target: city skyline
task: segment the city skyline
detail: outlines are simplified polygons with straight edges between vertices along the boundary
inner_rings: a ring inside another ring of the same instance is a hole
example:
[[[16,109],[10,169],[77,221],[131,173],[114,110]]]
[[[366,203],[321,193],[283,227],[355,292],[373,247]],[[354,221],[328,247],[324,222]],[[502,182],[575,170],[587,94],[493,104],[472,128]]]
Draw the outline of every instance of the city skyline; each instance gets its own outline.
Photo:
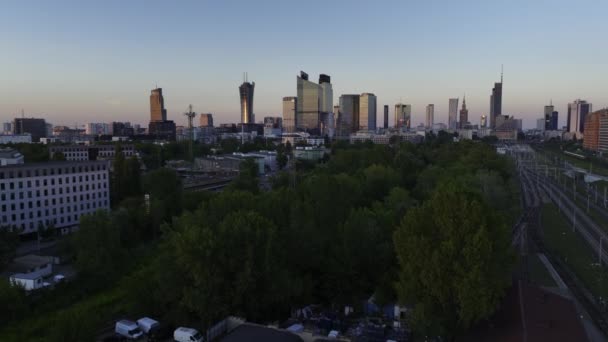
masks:
[[[177,6],[141,6],[117,3],[67,5],[46,3],[8,4],[0,17],[0,35],[4,42],[0,68],[7,81],[0,84],[0,90],[5,96],[0,103],[0,121],[12,121],[24,109],[27,117],[41,117],[56,125],[83,125],[88,122],[128,121],[145,125],[149,113],[148,92],[158,84],[168,98],[167,117],[182,126],[186,121],[180,113],[189,104],[214,114],[218,123],[240,121],[240,103],[234,88],[241,83],[242,71],[256,81],[255,108],[256,120],[282,114],[282,97],[298,95],[292,76],[300,70],[331,75],[335,106],[340,95],[373,92],[379,105],[388,104],[391,109],[399,102],[412,104],[412,127],[425,122],[425,104],[435,103],[435,122],[447,122],[447,100],[466,92],[469,117],[477,118],[490,113],[489,96],[504,63],[505,83],[503,93],[502,113],[522,118],[525,127],[532,128],[551,98],[557,112],[566,113],[568,103],[582,97],[599,108],[608,106],[608,98],[602,87],[602,71],[608,50],[601,45],[603,28],[601,15],[608,7],[606,3],[590,2],[574,7],[565,2],[554,2],[551,7],[526,3],[527,14],[521,14],[519,2],[504,4],[496,11],[495,5],[479,2],[464,4],[405,4],[390,2],[364,10],[338,2],[323,5],[318,17],[339,24],[347,19],[334,16],[337,11],[346,10],[352,19],[366,18],[378,24],[366,29],[345,25],[317,42],[319,26],[309,33],[280,15],[286,8],[242,3],[243,11],[232,12],[230,4],[206,3]],[[578,14],[585,14],[587,26],[574,28],[539,25],[543,18],[556,22]],[[593,53],[582,53],[565,48],[563,42],[569,40],[594,47]],[[353,40],[368,38],[368,48],[353,55],[347,47]],[[443,22],[446,17],[476,18],[475,24],[453,26]],[[395,25],[391,18],[407,12],[421,13],[405,25]],[[150,35],[148,21],[167,17],[163,27]],[[439,52],[447,47],[457,54],[467,51],[463,58],[450,58]],[[241,43],[240,36],[243,29],[251,30],[256,38]],[[392,46],[393,54],[379,56],[376,52],[386,46]],[[428,29],[419,23],[435,18],[436,28]],[[312,1],[301,10],[311,11],[322,3]],[[297,35],[303,44],[293,45],[289,38]],[[559,128],[566,124],[565,114],[559,116]],[[107,26],[107,17],[113,17],[113,25]],[[159,52],[158,40],[166,46]],[[486,9],[492,14],[479,16]],[[506,25],[516,20],[519,26]],[[206,23],[202,26],[183,22]],[[180,53],[191,47],[192,53]],[[463,44],[459,36],[468,37]],[[21,25],[27,17],[28,26]]]

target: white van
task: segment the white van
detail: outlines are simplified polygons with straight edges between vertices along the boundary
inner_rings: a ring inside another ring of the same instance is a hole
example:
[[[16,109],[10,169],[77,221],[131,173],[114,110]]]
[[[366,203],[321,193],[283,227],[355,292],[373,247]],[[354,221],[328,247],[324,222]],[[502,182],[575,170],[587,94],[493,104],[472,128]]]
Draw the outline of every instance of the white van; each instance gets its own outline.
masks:
[[[115,333],[125,338],[132,340],[136,340],[142,337],[143,333],[136,323],[131,321],[125,320],[121,320],[115,323]]]
[[[203,342],[203,336],[196,329],[184,327],[178,327],[174,332],[174,340],[177,342]]]
[[[137,320],[137,324],[138,326],[144,334],[148,335],[149,334],[160,327],[160,323],[157,321],[148,317],[144,317]]]

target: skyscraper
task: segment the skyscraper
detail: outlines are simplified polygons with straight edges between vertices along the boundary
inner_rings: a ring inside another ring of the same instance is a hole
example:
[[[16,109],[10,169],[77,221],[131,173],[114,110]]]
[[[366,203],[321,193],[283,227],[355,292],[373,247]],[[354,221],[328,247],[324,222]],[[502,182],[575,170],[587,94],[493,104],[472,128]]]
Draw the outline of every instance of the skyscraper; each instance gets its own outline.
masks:
[[[339,101],[339,109],[338,126],[339,135],[344,137],[349,135],[357,130],[359,126],[359,114],[360,104],[359,106],[360,96],[357,94],[346,94],[340,96]]]
[[[297,97],[283,97],[282,105],[283,107],[283,131],[290,133],[295,132],[297,125],[296,115],[297,107]]]
[[[206,113],[208,114],[200,114],[200,127],[212,127],[214,126],[213,121],[213,117],[211,113]]]
[[[395,105],[394,119],[395,121],[395,127],[400,128],[404,127],[408,129],[411,127],[411,105],[399,103]]]
[[[460,122],[459,127],[463,130],[468,123],[468,110],[466,107],[466,99],[467,98],[463,97],[462,109],[460,111]]]
[[[320,92],[320,112],[329,113],[333,112],[333,91],[330,76],[325,74],[320,74],[319,79],[319,84],[321,89]]]
[[[320,123],[321,95],[322,90],[321,86],[313,82],[309,81],[307,73],[301,71],[299,76],[297,76],[297,107],[296,118],[297,128],[314,133],[319,133]]]
[[[255,123],[254,113],[253,108],[254,90],[255,86],[255,82],[248,82],[246,75],[245,80],[239,87],[240,100],[241,110],[241,124],[251,124]]]
[[[551,121],[551,129],[554,130],[558,130],[558,111],[554,111],[552,112]]]
[[[585,119],[588,113],[592,112],[592,104],[588,103],[584,100],[576,99],[573,103],[569,103],[568,106],[567,131],[574,134],[578,139],[582,138],[584,131],[584,127]]]
[[[426,107],[426,128],[431,130],[434,123],[434,104],[428,104]]]
[[[388,105],[384,105],[384,118],[383,127],[384,129],[388,129],[389,115],[389,107]]]
[[[45,119],[33,118],[15,118],[12,125],[12,130],[14,134],[19,135],[27,133],[31,134],[32,142],[39,142],[41,138],[46,137],[50,135],[47,131],[47,124]],[[51,133],[52,135],[52,128]]]
[[[156,88],[151,91],[150,100],[150,121],[167,121],[167,113],[164,104],[164,98],[162,92],[162,88]]]
[[[544,106],[544,117],[545,123],[544,130],[551,130],[553,129],[552,124],[552,114],[554,110],[554,106],[552,104],[552,100],[549,105]]]
[[[448,128],[452,130],[456,129],[457,127],[457,118],[458,106],[459,98],[450,98],[449,101],[448,123]]]
[[[490,116],[491,128],[495,128],[496,124],[496,118],[498,115],[502,115],[502,95],[503,77],[503,73],[501,69],[501,79],[499,83],[498,82],[494,83],[494,87],[492,90],[490,101]]]
[[[364,93],[360,95],[359,106],[359,130],[365,130],[376,131],[376,123],[377,99],[375,95],[371,93]]]

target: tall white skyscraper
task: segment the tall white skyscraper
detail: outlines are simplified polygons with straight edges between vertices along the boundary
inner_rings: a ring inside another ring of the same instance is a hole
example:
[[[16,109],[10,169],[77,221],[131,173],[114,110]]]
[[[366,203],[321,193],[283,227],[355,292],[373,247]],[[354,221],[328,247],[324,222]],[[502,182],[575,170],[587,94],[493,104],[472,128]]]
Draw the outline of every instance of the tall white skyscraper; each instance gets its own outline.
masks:
[[[585,119],[587,115],[592,112],[592,104],[587,102],[583,100],[578,99],[573,102],[568,104],[567,123],[567,128],[568,132],[572,133],[579,139],[583,137]]]
[[[375,95],[371,93],[364,93],[360,95],[359,106],[359,130],[366,130],[375,131],[377,118],[376,116],[377,112],[377,99]]]
[[[395,128],[406,127],[408,130],[411,126],[411,104],[406,104],[399,103],[395,105],[395,111],[394,115],[395,123]]]
[[[283,108],[283,130],[290,133],[295,132],[297,125],[296,117],[297,105],[297,97],[284,97],[282,102]]]
[[[450,98],[449,101],[448,123],[448,128],[452,130],[458,129],[457,128],[457,118],[458,106],[459,98]]]
[[[428,104],[426,107],[426,128],[431,130],[434,123],[434,104]]]

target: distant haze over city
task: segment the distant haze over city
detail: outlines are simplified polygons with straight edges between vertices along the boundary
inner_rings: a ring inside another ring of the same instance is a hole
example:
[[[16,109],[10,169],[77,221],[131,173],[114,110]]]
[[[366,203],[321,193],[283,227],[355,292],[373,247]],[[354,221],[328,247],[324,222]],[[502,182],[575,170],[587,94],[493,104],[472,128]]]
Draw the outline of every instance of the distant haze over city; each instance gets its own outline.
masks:
[[[3,4],[0,14],[0,39],[2,46],[0,57],[0,122],[10,121],[24,110],[26,116],[41,117],[56,125],[82,125],[88,122],[128,121],[145,125],[150,117],[150,91],[158,86],[163,89],[168,118],[181,125],[187,123],[183,114],[191,103],[197,113],[213,113],[216,123],[240,122],[239,86],[243,81],[243,72],[248,72],[249,81],[255,82],[254,114],[257,122],[266,116],[281,116],[283,96],[296,96],[296,77],[302,69],[315,79],[321,74],[331,75],[335,105],[342,94],[374,93],[377,97],[378,125],[382,119],[382,105],[389,105],[391,123],[395,103],[412,104],[412,127],[424,122],[426,104],[435,104],[435,122],[447,123],[448,99],[466,95],[469,121],[477,125],[482,114],[488,115],[493,84],[500,80],[501,63],[504,67],[502,113],[523,119],[524,128],[532,128],[551,100],[559,114],[559,127],[566,124],[567,103],[579,98],[586,100],[596,109],[608,106],[608,95],[605,79],[608,74],[608,47],[605,43],[608,1],[562,1],[540,2],[514,1],[499,4],[491,1],[412,3],[400,1],[373,2],[327,1],[290,2],[276,1],[236,1],[180,3],[149,1],[141,2],[14,2]]]

